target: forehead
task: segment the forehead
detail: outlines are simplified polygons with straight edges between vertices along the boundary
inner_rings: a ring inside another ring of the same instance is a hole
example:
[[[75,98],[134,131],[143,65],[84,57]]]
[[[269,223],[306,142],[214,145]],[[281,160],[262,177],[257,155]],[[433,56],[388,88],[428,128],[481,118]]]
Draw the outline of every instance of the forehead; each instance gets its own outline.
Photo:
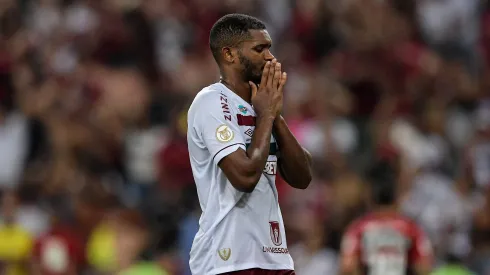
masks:
[[[244,42],[248,44],[254,44],[252,45],[263,44],[271,44],[272,42],[272,40],[267,30],[249,30],[250,35],[250,39],[248,39],[245,41]]]

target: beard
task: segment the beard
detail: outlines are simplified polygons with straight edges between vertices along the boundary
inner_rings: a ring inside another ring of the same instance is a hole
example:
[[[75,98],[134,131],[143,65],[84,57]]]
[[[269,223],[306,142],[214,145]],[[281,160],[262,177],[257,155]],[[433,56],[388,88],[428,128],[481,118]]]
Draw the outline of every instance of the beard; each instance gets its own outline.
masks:
[[[241,63],[243,66],[242,76],[244,81],[246,82],[251,81],[256,84],[260,84],[261,81],[263,68],[259,65],[255,64],[249,59],[244,56],[240,53],[239,54],[239,59]]]

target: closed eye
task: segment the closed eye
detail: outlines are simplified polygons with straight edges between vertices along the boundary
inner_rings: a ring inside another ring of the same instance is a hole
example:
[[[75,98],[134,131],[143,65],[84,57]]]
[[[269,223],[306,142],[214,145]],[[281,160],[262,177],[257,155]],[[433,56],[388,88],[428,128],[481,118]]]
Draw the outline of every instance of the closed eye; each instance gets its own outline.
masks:
[[[261,53],[263,50],[268,49],[269,49],[273,46],[270,44],[262,44],[258,45],[253,48],[256,52]]]

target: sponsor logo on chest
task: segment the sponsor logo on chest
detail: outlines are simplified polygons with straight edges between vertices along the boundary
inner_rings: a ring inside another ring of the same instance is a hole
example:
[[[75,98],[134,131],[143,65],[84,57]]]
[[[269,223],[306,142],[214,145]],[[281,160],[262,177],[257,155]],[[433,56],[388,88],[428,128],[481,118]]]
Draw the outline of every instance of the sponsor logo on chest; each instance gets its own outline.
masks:
[[[280,225],[278,221],[271,221],[269,222],[270,228],[270,233],[271,239],[274,245],[279,246],[282,244],[282,240],[281,233]]]
[[[267,161],[264,168],[263,173],[264,173],[268,175],[276,175],[277,171],[277,161]]]
[[[228,98],[224,93],[220,93],[220,101],[222,109],[223,115],[224,115],[224,119],[231,122],[232,120],[232,115],[230,111],[228,102]]]
[[[262,247],[262,251],[263,253],[282,254],[289,254],[289,252],[288,248],[277,247],[282,245],[282,236],[280,227],[280,223],[277,221],[270,221],[269,223],[270,235],[272,243],[276,246],[276,247],[272,247],[264,246]]]

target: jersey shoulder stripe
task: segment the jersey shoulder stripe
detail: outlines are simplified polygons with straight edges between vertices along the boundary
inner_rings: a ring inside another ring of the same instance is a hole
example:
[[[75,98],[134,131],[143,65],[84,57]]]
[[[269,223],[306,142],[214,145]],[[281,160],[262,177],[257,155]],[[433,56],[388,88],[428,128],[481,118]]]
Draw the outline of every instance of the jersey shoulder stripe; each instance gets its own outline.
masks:
[[[255,116],[251,116],[247,115],[237,114],[237,121],[239,126],[255,126],[256,122],[256,118]]]

